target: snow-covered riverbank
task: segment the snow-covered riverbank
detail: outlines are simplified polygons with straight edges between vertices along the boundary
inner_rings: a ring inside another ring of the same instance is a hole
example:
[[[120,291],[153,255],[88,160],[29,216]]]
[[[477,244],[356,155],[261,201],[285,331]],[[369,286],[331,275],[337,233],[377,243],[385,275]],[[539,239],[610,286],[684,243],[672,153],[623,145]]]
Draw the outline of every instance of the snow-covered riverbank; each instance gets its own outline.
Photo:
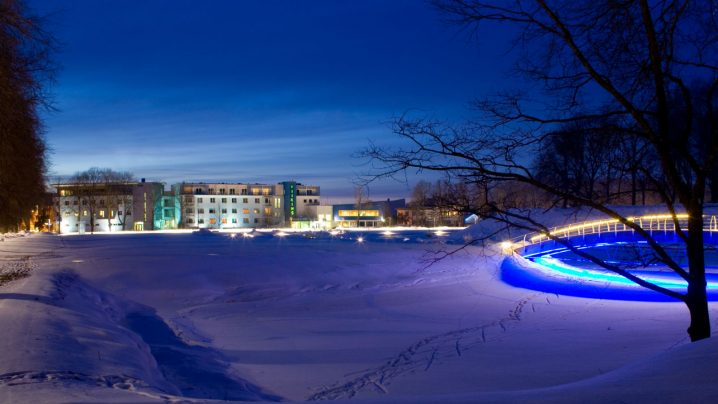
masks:
[[[670,394],[687,394],[688,402],[718,395],[716,343],[686,344],[687,311],[678,303],[604,301],[561,296],[510,287],[499,280],[500,257],[473,246],[426,267],[434,252],[448,247],[431,237],[369,237],[361,242],[351,237],[258,234],[254,237],[194,233],[73,236],[36,235],[6,239],[0,246],[3,266],[24,259],[32,269],[29,276],[0,286],[0,347],[0,402],[113,402],[220,399],[255,400],[356,399],[374,401],[513,401],[518,399],[610,402],[626,396],[629,402],[677,397]],[[706,376],[690,381],[693,374]]]

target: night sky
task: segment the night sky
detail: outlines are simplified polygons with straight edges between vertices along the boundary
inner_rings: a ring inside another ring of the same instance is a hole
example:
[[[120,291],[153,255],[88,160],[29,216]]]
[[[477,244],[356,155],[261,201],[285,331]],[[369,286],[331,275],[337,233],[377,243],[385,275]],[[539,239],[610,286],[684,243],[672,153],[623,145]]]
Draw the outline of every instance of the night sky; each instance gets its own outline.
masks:
[[[472,36],[463,28],[451,24],[427,3],[420,1],[146,1],[53,1],[27,0],[32,11],[47,17],[46,26],[61,44],[55,58],[60,68],[52,93],[56,111],[43,113],[47,142],[52,150],[50,176],[69,175],[93,166],[132,171],[136,176],[171,183],[180,181],[273,182],[292,180],[321,186],[326,199],[338,201],[353,196],[353,181],[367,170],[363,160],[352,157],[372,141],[391,147],[397,140],[387,122],[405,112],[449,120],[471,117],[469,102],[497,90],[509,78],[501,61],[507,41],[498,30],[487,36]],[[370,198],[406,197],[411,185],[386,181],[370,186]],[[409,182],[420,178],[409,172]]]

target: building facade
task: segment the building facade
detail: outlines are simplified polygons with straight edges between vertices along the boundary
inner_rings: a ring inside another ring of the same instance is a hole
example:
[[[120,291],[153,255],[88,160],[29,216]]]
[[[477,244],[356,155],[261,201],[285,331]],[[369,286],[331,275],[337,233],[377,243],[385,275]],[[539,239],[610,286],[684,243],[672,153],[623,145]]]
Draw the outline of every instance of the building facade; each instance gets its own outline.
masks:
[[[397,224],[400,226],[411,226],[434,227],[440,226],[455,227],[461,227],[466,225],[464,215],[460,212],[454,209],[439,207],[414,207],[400,208],[397,212]]]
[[[127,230],[135,230],[139,231],[155,229],[154,222],[156,209],[156,205],[163,195],[164,184],[155,182],[147,182],[143,180],[138,182],[86,183],[75,183],[53,184],[57,191],[54,199],[56,226],[58,233],[78,233],[107,232]]]
[[[140,231],[184,228],[195,229],[223,229],[269,227],[288,227],[331,228],[331,207],[320,207],[320,187],[305,185],[292,181],[275,184],[217,183],[184,182],[172,185],[170,190],[166,191],[162,183],[143,181],[138,182],[91,184],[54,184],[57,191],[53,202],[57,219],[56,223],[60,233],[108,232],[126,230]],[[320,215],[322,220],[318,225]]]
[[[397,210],[406,206],[405,199],[397,199],[399,200],[373,201],[363,202],[360,204],[346,204],[333,206],[334,224],[339,227],[377,227],[390,226],[396,224]]]
[[[184,183],[173,185],[173,191],[180,205],[180,223],[182,228],[206,228],[223,229],[291,226],[292,222],[306,219],[313,211],[307,207],[320,205],[320,188],[316,186],[308,186],[294,182],[283,182],[278,184],[210,183]]]

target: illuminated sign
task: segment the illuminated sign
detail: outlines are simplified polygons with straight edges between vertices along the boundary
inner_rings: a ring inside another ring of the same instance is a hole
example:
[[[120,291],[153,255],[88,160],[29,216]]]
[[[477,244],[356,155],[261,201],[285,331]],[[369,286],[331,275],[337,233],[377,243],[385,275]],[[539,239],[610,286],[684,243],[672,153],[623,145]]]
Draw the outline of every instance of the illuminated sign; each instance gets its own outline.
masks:
[[[380,216],[380,212],[377,210],[338,210],[338,216],[343,217],[375,217]]]
[[[296,216],[296,195],[295,184],[291,183],[289,187],[290,190],[289,195],[289,208],[291,218]]]

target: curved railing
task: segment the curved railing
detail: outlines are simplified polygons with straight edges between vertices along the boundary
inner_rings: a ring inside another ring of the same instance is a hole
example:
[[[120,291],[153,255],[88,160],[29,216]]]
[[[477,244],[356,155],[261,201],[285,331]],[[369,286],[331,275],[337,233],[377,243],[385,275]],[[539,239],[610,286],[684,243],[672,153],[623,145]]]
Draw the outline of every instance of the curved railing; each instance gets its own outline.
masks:
[[[616,219],[603,219],[605,220],[589,221],[554,227],[548,232],[539,232],[529,233],[512,241],[512,250],[517,251],[533,245],[541,244],[547,241],[553,241],[555,237],[569,239],[573,237],[583,237],[588,235],[615,234],[627,232],[635,232],[634,229],[620,222]],[[631,217],[627,218],[651,234],[655,232],[675,233],[677,225],[680,229],[687,230],[688,214],[678,214],[674,216],[669,214],[654,215]],[[704,231],[718,234],[718,217],[714,215],[704,215]]]

